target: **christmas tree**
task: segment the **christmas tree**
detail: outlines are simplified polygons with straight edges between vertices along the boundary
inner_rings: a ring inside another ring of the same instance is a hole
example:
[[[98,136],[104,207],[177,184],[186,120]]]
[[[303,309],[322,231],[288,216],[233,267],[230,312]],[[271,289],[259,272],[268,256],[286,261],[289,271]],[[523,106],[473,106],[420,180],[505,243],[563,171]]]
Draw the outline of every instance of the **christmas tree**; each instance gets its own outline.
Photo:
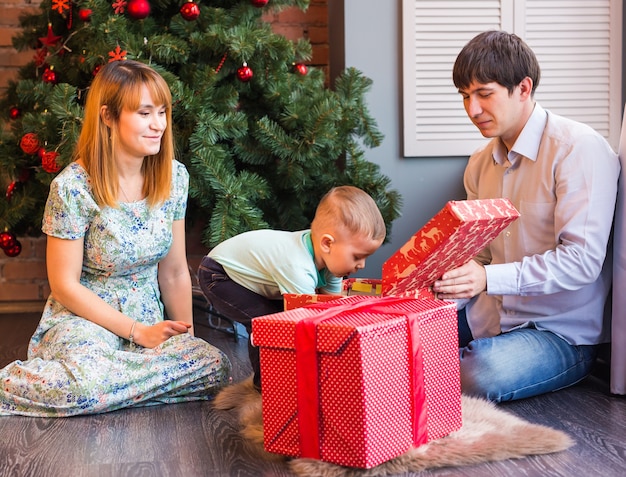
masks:
[[[17,50],[33,49],[33,61],[24,67],[1,100],[0,183],[5,182],[6,200],[0,200],[0,245],[8,256],[20,254],[16,235],[40,235],[41,221],[50,182],[59,170],[70,162],[81,124],[83,102],[90,83],[100,67],[110,61],[132,59],[148,63],[162,74],[172,89],[174,134],[177,145],[177,158],[187,166],[191,176],[188,222],[201,221],[204,245],[210,247],[231,236],[251,229],[266,228],[296,230],[308,227],[319,199],[333,185],[351,184],[366,190],[378,203],[388,228],[399,213],[401,198],[375,164],[366,161],[364,149],[378,146],[383,138],[364,101],[372,81],[350,67],[337,78],[332,88],[325,87],[324,71],[306,65],[311,56],[311,44],[306,40],[291,41],[272,32],[271,26],[262,20],[262,14],[270,8],[278,11],[287,7],[308,8],[308,0],[43,0],[39,12],[21,17],[22,32],[13,39]]]

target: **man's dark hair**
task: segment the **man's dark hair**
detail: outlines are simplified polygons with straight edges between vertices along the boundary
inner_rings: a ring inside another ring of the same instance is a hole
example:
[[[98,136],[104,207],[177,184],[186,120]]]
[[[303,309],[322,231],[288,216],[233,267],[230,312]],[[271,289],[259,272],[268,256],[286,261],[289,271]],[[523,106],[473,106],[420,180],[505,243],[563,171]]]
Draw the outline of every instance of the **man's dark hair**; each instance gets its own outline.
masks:
[[[510,95],[525,77],[529,77],[533,82],[532,92],[533,96],[540,79],[540,66],[534,53],[526,43],[516,35],[501,31],[487,31],[479,34],[467,43],[458,55],[453,68],[453,81],[458,90],[467,89],[473,81],[483,84],[494,82],[506,87]]]

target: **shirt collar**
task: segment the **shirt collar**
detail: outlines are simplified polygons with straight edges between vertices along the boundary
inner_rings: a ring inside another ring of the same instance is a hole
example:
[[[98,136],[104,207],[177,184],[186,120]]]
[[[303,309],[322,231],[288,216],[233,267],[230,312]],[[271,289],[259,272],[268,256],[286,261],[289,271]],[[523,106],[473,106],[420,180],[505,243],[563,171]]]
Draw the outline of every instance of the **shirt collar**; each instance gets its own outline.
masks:
[[[500,139],[493,153],[494,160],[501,165],[506,164],[507,160],[512,163],[518,157],[523,156],[535,162],[537,158],[540,144],[547,120],[547,112],[541,107],[539,103],[535,103],[533,111],[527,122],[522,130],[508,155],[505,147]]]
[[[513,146],[512,151],[533,161],[536,161],[541,141],[547,120],[547,112],[536,102],[533,112]]]
[[[301,237],[310,254],[315,264],[314,248],[313,247],[311,233],[312,232],[308,231]],[[317,273],[317,287],[323,287],[327,285],[326,277],[324,272],[326,269],[321,270],[317,270],[316,264],[315,266]]]

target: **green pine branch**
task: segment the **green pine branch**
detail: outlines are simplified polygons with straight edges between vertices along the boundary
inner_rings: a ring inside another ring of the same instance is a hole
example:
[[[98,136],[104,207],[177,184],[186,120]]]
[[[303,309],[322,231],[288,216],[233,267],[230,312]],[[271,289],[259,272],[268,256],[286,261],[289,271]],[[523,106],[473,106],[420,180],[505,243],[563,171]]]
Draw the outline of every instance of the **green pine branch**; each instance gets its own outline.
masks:
[[[19,143],[26,133],[36,133],[43,150],[57,152],[60,167],[69,163],[81,127],[84,101],[94,74],[120,50],[127,58],[145,62],[161,73],[171,88],[173,100],[172,116],[177,157],[190,171],[189,223],[202,223],[204,243],[210,247],[238,233],[263,227],[292,230],[308,228],[319,199],[333,185],[352,184],[367,190],[378,203],[389,229],[400,212],[401,198],[375,164],[367,161],[364,149],[378,146],[384,138],[367,108],[366,97],[372,81],[350,67],[337,80],[332,90],[326,87],[324,71],[310,66],[306,76],[295,71],[294,64],[311,60],[312,46],[305,38],[294,42],[272,32],[271,26],[262,21],[263,12],[296,7],[306,11],[309,0],[271,0],[264,9],[253,7],[249,0],[202,0],[200,18],[188,22],[179,14],[180,0],[151,0],[151,15],[143,20],[134,20],[126,14],[115,14],[110,0],[85,0],[73,5],[73,22],[51,9],[51,0],[44,0],[38,11],[21,17],[22,30],[12,41],[19,51],[33,51],[33,60],[20,69],[17,80],[10,82],[0,104],[6,114],[0,120],[0,184],[11,196],[0,200],[0,229],[8,228],[17,234],[40,234],[42,216],[50,182],[56,173],[43,171],[40,155],[25,153]],[[249,82],[241,82],[236,73],[245,61],[254,74]],[[77,18],[77,10],[83,7],[92,9],[91,21],[83,22]],[[45,46],[40,40],[48,36],[48,23],[60,41]],[[45,68],[52,68],[58,79],[55,84],[43,82]],[[15,107],[20,111],[17,118],[8,117]]]

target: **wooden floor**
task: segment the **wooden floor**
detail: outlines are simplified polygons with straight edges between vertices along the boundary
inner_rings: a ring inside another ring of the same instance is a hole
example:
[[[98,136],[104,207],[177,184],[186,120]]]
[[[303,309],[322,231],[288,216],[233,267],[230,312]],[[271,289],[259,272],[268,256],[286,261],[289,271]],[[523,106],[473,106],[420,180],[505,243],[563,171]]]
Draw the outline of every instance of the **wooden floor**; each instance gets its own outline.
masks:
[[[94,416],[54,419],[31,418],[15,416],[0,417],[0,477],[93,476],[102,477],[155,476],[161,477],[236,476],[287,477],[291,475],[283,464],[262,462],[250,453],[238,433],[236,420],[229,413],[212,409],[210,401],[130,409]],[[569,433],[578,443],[570,450],[557,454],[458,468],[450,468],[420,473],[419,476],[457,477],[464,476],[565,476],[569,477],[626,476],[626,398],[609,395],[604,380],[593,377],[572,388],[544,396],[501,405],[505,409],[530,421],[551,426]],[[15,359],[25,359],[28,340],[36,326],[39,314],[0,315],[0,368]],[[208,327],[206,317],[198,316],[195,334],[225,350],[234,364],[234,380],[244,379],[250,372],[245,338],[236,342],[231,336]]]

